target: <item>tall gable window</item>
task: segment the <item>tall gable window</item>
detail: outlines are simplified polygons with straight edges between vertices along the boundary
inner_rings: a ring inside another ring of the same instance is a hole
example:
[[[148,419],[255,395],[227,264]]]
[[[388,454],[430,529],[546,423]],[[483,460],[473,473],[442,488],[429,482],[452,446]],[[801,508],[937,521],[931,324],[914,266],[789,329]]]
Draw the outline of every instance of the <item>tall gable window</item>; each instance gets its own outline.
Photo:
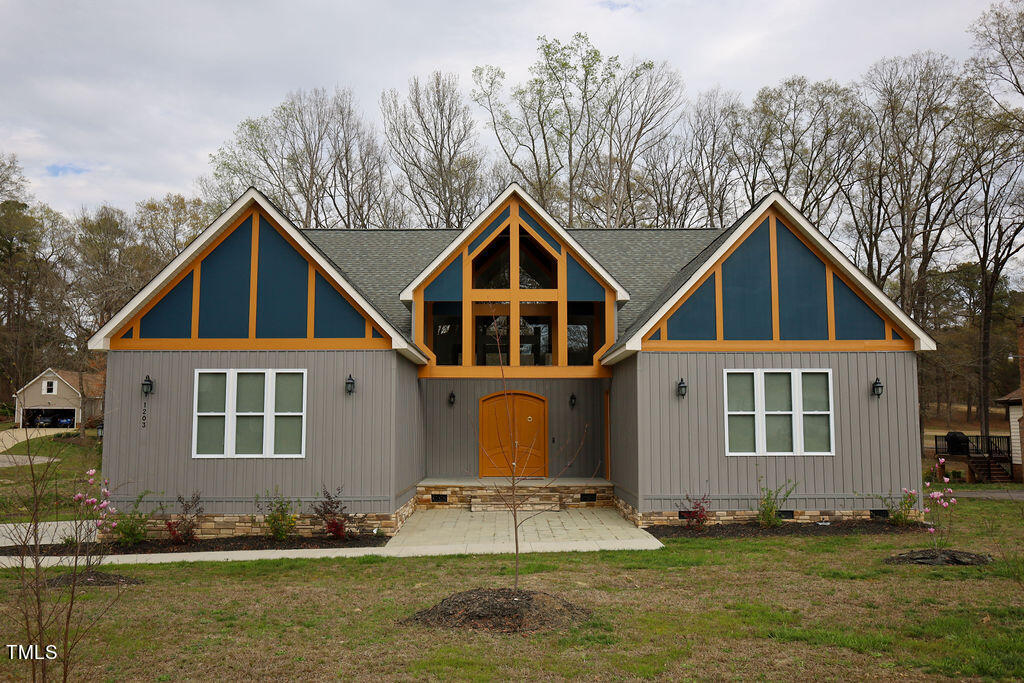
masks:
[[[417,341],[431,352],[426,375],[441,376],[455,371],[440,368],[460,367],[457,376],[494,376],[499,365],[513,376],[557,376],[560,372],[577,376],[606,372],[598,360],[613,340],[615,293],[554,230],[539,221],[525,204],[514,197],[470,235],[414,293]],[[573,371],[557,369],[578,366]]]
[[[728,370],[724,370],[726,445],[727,455],[834,455],[834,428],[831,371],[827,369],[803,370]]]
[[[304,458],[305,424],[305,370],[231,370],[197,370],[195,378],[193,437],[193,458],[242,457]]]

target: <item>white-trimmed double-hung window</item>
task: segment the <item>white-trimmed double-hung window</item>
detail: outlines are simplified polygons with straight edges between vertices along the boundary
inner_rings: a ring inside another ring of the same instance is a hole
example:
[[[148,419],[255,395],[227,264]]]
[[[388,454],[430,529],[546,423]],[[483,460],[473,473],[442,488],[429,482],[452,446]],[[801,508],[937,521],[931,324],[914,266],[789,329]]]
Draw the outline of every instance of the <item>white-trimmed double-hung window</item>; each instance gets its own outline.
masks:
[[[834,426],[831,371],[827,369],[778,369],[736,370],[724,370],[726,451],[728,455],[834,455]]]
[[[42,394],[47,395],[51,395],[56,393],[56,380],[44,380],[42,390]]]
[[[193,440],[192,455],[197,458],[237,457],[304,458],[306,394],[306,370],[219,370],[200,369],[195,374]]]

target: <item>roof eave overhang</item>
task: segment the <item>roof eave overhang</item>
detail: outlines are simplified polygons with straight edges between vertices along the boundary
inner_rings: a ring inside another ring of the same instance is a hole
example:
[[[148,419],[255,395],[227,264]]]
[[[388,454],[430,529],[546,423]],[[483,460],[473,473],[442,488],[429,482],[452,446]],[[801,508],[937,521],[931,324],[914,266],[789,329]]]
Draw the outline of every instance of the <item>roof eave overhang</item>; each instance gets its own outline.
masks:
[[[856,282],[876,305],[903,325],[912,334],[916,351],[935,351],[936,343],[930,336],[893,302],[844,255],[834,244],[818,231],[782,193],[776,191],[765,197],[733,232],[662,306],[634,333],[619,347],[601,359],[602,365],[613,365],[641,350],[643,337],[662,319],[681,297],[695,285],[706,273],[746,232],[768,209],[774,206],[813,243],[828,255],[833,264],[843,275]]]
[[[466,228],[436,257],[426,266],[400,294],[400,299],[408,304],[413,301],[414,291],[430,277],[444,261],[448,259],[502,204],[515,194],[565,241],[571,249],[581,256],[586,263],[597,272],[604,281],[615,290],[617,302],[629,301],[629,292],[591,255],[545,210],[517,183],[512,183]]]
[[[98,351],[109,350],[111,336],[157,295],[166,283],[186,269],[204,248],[233,223],[236,217],[255,203],[266,213],[369,315],[375,323],[387,332],[392,341],[392,348],[415,363],[426,364],[427,358],[411,345],[405,337],[368,301],[344,278],[331,261],[324,256],[274,205],[267,197],[251,186],[163,269],[103,326],[88,340],[88,349]]]

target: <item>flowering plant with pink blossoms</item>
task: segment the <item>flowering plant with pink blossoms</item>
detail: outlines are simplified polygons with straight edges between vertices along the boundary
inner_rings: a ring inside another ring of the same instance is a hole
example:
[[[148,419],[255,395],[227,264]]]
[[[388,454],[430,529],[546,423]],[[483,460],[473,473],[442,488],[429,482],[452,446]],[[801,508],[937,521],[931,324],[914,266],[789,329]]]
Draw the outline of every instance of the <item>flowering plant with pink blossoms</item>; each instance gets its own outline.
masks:
[[[928,528],[928,532],[932,538],[933,548],[948,547],[952,529],[953,514],[958,501],[953,495],[953,489],[948,486],[951,479],[947,476],[943,476],[942,467],[945,462],[945,458],[939,458],[933,469],[935,482],[942,485],[932,486],[932,482],[924,482],[925,489],[922,496],[924,506],[923,510]]]

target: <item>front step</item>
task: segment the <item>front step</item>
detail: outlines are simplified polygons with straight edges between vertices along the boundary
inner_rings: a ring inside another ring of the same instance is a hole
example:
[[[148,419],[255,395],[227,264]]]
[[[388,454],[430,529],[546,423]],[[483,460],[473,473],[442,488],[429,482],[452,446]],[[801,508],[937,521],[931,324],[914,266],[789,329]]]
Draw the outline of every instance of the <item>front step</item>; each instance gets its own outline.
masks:
[[[562,509],[562,496],[558,493],[517,493],[517,509],[521,511],[556,511]],[[510,496],[503,497],[496,493],[489,493],[471,496],[470,507],[471,512],[498,511],[509,511]]]

